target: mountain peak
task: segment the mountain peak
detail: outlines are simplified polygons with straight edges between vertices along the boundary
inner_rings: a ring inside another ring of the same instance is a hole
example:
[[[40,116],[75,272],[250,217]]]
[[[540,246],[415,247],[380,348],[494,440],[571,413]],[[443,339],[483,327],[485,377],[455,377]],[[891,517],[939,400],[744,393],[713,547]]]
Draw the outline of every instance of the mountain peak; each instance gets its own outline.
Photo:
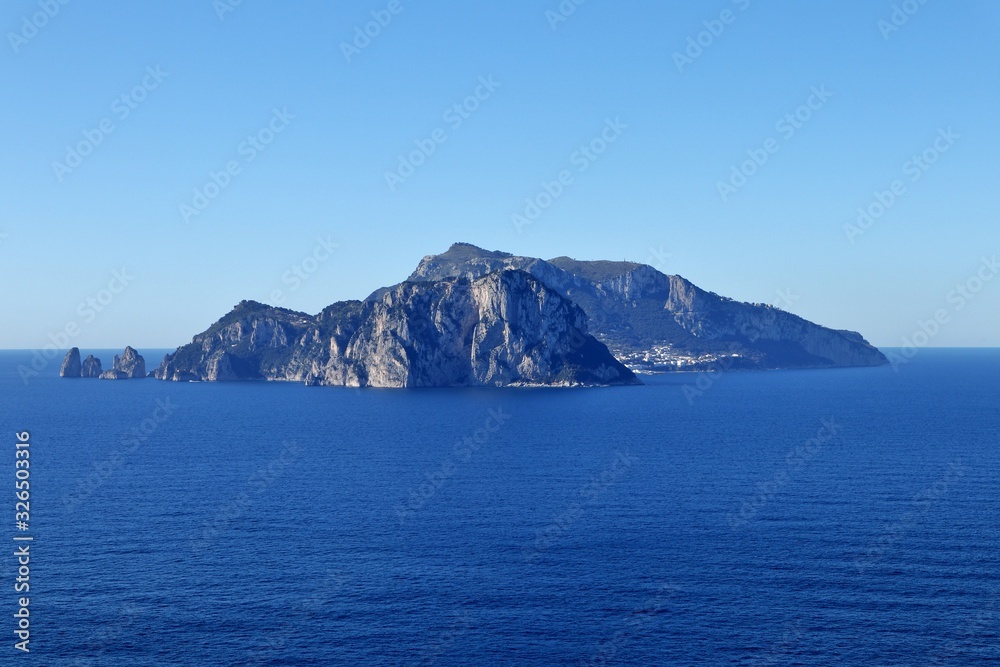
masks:
[[[462,242],[454,242],[446,252],[436,256],[453,260],[465,260],[477,258],[486,258],[499,259],[513,256],[509,253],[498,251],[490,251],[470,243]]]

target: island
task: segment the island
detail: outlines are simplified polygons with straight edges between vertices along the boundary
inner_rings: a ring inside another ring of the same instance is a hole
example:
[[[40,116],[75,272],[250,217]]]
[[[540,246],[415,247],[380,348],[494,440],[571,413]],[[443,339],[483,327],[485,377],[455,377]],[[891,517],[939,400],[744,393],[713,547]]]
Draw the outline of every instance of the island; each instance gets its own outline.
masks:
[[[426,256],[406,281],[376,290],[365,299],[337,302],[314,315],[245,300],[191,341],[165,357],[152,375],[161,380],[218,382],[263,380],[302,382],[308,385],[396,388],[482,386],[604,386],[641,384],[636,373],[660,372],[875,366],[887,363],[885,356],[858,332],[823,327],[771,305],[739,302],[702,289],[680,276],[665,274],[648,265],[624,261],[578,261],[565,256],[547,260],[482,249],[467,243],[455,243],[444,253]],[[100,360],[80,361],[79,350],[71,350],[63,364],[63,377],[144,378],[144,360],[129,346],[110,371],[101,372]]]

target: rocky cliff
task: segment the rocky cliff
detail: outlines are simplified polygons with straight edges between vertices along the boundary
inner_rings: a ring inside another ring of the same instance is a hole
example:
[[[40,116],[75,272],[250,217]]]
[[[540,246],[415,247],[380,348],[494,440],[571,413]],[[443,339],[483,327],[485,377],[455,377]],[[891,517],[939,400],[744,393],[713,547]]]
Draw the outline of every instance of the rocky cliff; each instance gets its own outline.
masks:
[[[566,257],[544,260],[482,249],[459,242],[444,253],[425,257],[410,277],[411,281],[440,280],[456,276],[471,279],[499,270],[515,268],[529,273],[558,293],[578,304],[588,315],[589,330],[620,359],[635,368],[684,370],[709,365],[724,357],[730,366],[745,368],[763,368],[883,365],[887,360],[858,333],[826,328],[769,305],[741,303],[701,289],[680,276],[666,275],[649,266],[632,262],[578,261]]]
[[[88,355],[88,357],[83,361],[81,369],[81,377],[86,378],[99,378],[102,373],[102,363],[100,359],[96,358],[92,355]]]
[[[216,381],[262,379],[298,381],[319,385],[398,387],[550,385],[602,385],[638,383],[633,374],[613,357],[606,347],[587,333],[587,316],[579,306],[524,271],[507,269],[469,278],[409,281],[380,291],[365,301],[337,302],[316,316],[245,301],[189,344],[166,357],[155,374],[159,379]]]
[[[78,347],[73,347],[67,354],[61,366],[60,373],[60,377],[78,378],[81,377],[81,356]]]
[[[147,377],[144,358],[138,354],[136,350],[127,346],[121,356],[115,354],[112,368],[100,374],[100,379],[139,379]]]

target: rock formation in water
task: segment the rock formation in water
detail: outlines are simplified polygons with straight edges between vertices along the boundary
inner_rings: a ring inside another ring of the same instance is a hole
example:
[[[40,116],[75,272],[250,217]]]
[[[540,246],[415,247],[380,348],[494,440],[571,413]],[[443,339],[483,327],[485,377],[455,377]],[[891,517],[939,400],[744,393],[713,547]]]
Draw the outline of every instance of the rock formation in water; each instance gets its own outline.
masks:
[[[379,298],[336,303],[315,316],[244,301],[216,324],[164,359],[155,376],[161,379],[219,381],[258,379],[300,381],[315,385],[406,387],[545,385],[559,386],[637,384],[635,375],[614,358],[605,346],[587,333],[587,316],[578,306],[521,270],[503,270],[469,280],[464,278],[407,282],[385,289]]]
[[[132,348],[127,346],[121,356],[115,354],[113,365],[111,369],[103,372],[100,376],[101,379],[138,379],[146,377],[146,372],[144,358],[140,355]]]
[[[102,363],[100,359],[96,358],[92,355],[88,355],[88,357],[83,361],[81,369],[81,377],[86,378],[99,378],[102,373]]]
[[[60,377],[75,378],[81,377],[81,361],[80,352],[77,347],[73,347],[66,355],[62,363],[60,371]]]

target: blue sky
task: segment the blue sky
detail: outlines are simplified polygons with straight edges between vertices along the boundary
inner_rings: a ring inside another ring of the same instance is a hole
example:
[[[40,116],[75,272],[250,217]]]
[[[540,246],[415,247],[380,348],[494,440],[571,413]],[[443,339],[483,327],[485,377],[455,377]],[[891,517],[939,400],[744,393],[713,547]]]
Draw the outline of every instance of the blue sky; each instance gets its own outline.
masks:
[[[405,278],[423,255],[441,252],[456,240],[527,255],[640,260],[736,299],[775,303],[823,325],[859,330],[877,345],[896,346],[943,310],[945,316],[929,345],[1000,346],[1000,282],[990,260],[1000,249],[995,202],[1000,108],[1000,6],[986,0],[955,2],[893,2],[585,2],[563,17],[559,0],[483,3],[184,0],[162,3],[16,0],[2,8],[0,199],[0,262],[6,325],[0,331],[0,348],[39,348],[73,323],[72,344],[84,347],[171,347],[185,343],[244,298],[311,312]],[[859,208],[880,213],[856,228]],[[377,17],[370,40],[354,40]]]

